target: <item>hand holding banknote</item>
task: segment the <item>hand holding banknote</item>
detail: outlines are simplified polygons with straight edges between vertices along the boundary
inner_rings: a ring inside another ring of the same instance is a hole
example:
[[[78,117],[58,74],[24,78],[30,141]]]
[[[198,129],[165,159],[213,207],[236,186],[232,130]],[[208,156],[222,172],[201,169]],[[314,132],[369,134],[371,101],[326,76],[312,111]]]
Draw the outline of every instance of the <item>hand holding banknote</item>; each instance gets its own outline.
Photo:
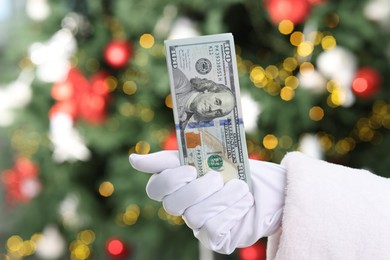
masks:
[[[271,235],[279,228],[284,204],[285,170],[280,166],[276,164],[252,160],[249,160],[252,182],[252,194],[249,190],[248,186],[244,181],[237,179],[231,179],[225,183],[221,174],[217,172],[211,171],[198,178],[195,167],[186,165],[181,167],[177,151],[163,151],[146,155],[140,155],[134,154],[130,155],[130,162],[134,168],[140,171],[154,174],[149,179],[146,189],[148,195],[152,200],[162,201],[165,210],[172,215],[181,215],[186,223],[193,231],[195,236],[208,248],[220,253],[229,254],[233,252],[235,248],[248,246],[256,242],[259,238]]]

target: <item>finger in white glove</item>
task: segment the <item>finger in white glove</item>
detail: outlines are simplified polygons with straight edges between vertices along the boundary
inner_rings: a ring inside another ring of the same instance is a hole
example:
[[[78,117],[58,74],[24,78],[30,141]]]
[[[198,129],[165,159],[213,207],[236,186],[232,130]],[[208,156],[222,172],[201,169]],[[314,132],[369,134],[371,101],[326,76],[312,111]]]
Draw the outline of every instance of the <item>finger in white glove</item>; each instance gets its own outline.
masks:
[[[231,180],[224,185],[222,176],[215,172],[209,172],[197,179],[195,168],[188,166],[180,166],[177,151],[163,151],[147,155],[130,155],[130,161],[134,168],[144,172],[155,173],[150,179],[147,186],[147,193],[151,198],[162,202],[167,212],[174,215],[182,215],[187,225],[192,228],[196,237],[207,247],[221,253],[230,254],[235,248],[248,246],[254,243],[260,238],[271,234],[277,230],[280,225],[284,202],[285,170],[278,165],[259,161],[250,160],[250,164],[253,194],[249,190],[247,184],[240,180]]]

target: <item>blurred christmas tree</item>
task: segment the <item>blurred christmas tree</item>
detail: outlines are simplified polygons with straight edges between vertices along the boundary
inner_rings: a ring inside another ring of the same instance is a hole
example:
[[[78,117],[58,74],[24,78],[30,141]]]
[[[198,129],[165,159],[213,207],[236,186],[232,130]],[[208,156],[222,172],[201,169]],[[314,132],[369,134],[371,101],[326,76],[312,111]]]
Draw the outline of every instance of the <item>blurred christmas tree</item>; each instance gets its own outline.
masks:
[[[148,176],[134,172],[128,162],[128,154],[153,152],[163,149],[176,149],[176,143],[163,44],[163,39],[227,32],[232,32],[235,38],[249,154],[251,158],[279,162],[286,152],[299,149],[313,156],[346,165],[369,169],[377,174],[389,177],[388,148],[390,144],[390,89],[385,88],[390,84],[390,2],[386,0],[341,1],[337,0],[282,0],[154,1],[30,0],[20,1],[2,0],[0,4],[0,123],[1,177],[4,202],[1,209],[0,257],[37,259],[199,259],[198,244],[181,218],[168,215],[159,204],[148,199],[144,191]],[[235,252],[232,256],[213,255],[219,259],[263,259],[265,241],[261,239],[257,245]]]

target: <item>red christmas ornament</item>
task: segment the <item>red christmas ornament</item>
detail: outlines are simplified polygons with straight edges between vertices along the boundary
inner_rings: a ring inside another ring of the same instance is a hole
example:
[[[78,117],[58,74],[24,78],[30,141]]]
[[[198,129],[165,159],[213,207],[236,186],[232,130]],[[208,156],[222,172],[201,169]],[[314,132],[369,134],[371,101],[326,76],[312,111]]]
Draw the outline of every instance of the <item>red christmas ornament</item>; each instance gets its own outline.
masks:
[[[107,81],[108,74],[104,72],[99,72],[92,76],[90,82],[89,91],[80,96],[80,99],[78,103],[79,116],[88,122],[96,124],[101,123],[106,119],[106,109],[110,90]]]
[[[71,68],[65,81],[56,83],[53,86],[51,92],[53,98],[58,101],[51,109],[49,112],[50,119],[55,113],[65,113],[71,116],[75,120],[81,118],[90,123],[102,123],[106,118],[106,109],[110,91],[107,81],[108,74],[104,72],[99,72],[92,76],[90,81],[76,68]]]
[[[54,99],[58,101],[67,100],[71,99],[74,94],[73,92],[74,92],[73,84],[70,83],[72,82],[64,81],[66,82],[55,83],[52,88],[51,91],[51,95]]]
[[[106,243],[106,250],[107,254],[112,258],[110,259],[124,259],[129,256],[129,249],[125,243],[121,240],[117,238],[110,238]]]
[[[178,146],[176,134],[173,131],[172,133],[168,135],[166,139],[164,141],[162,145],[163,149],[166,150],[178,150]]]
[[[266,240],[262,239],[258,241],[258,242],[251,246],[244,248],[240,249],[238,253],[239,257],[240,260],[266,260]]]
[[[126,41],[122,40],[114,40],[107,44],[107,45],[104,50],[104,57],[107,63],[112,67],[117,68],[121,68],[125,66],[128,62],[131,57],[132,53],[132,47],[130,43]]]
[[[301,23],[306,20],[310,12],[311,7],[308,0],[265,0],[265,6],[269,14],[272,23],[279,24],[283,20],[290,20],[292,23],[297,24]]]
[[[6,199],[9,204],[24,203],[28,202],[40,192],[41,186],[38,176],[38,166],[33,162],[26,158],[20,157],[15,162],[13,168],[3,171],[1,175],[1,179],[4,185],[6,194]]]
[[[367,98],[371,98],[378,92],[380,84],[381,84],[382,80],[380,73],[376,70],[370,67],[363,67],[358,70],[355,75],[352,84],[352,89],[355,95],[359,97],[367,99]]]
[[[91,90],[94,94],[105,97],[109,94],[110,90],[109,84],[107,83],[107,79],[109,75],[105,72],[101,71],[92,76],[90,82],[91,80]]]
[[[317,5],[325,3],[327,0],[307,0],[309,4],[313,5]]]
[[[57,113],[63,113],[67,114],[74,120],[77,116],[78,113],[77,108],[77,103],[73,100],[68,100],[64,101],[58,102],[57,103],[53,105],[49,112],[49,118],[51,118]]]
[[[96,124],[101,123],[105,120],[106,116],[106,110],[105,112],[106,103],[105,99],[102,97],[98,95],[93,94],[89,94],[83,96],[82,102],[79,103],[79,116],[81,117],[86,121],[90,123]]]

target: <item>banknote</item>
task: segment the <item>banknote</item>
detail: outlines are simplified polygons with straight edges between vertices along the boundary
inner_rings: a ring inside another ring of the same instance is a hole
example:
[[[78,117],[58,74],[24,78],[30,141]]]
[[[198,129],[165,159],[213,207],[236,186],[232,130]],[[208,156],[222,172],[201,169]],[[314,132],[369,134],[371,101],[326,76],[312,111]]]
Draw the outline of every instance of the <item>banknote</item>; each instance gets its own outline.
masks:
[[[246,181],[250,187],[250,174],[240,98],[240,92],[233,35],[228,33],[164,41],[165,46],[167,63],[173,107],[173,111],[179,148],[180,162],[184,165],[191,165],[196,168],[199,177],[212,170],[222,173],[225,182],[232,179],[237,178]]]

